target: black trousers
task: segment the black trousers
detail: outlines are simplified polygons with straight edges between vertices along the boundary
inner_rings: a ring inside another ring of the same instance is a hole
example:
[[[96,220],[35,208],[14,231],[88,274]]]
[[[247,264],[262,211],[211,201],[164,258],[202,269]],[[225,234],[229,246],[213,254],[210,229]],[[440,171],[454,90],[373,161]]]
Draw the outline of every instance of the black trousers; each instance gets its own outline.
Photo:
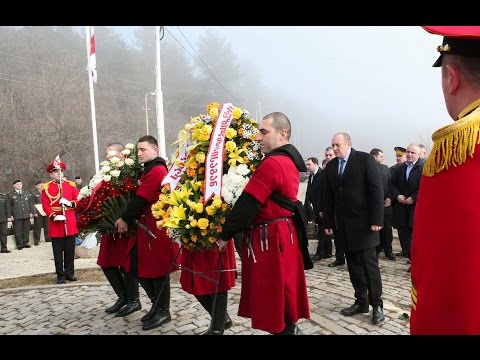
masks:
[[[6,221],[0,223],[0,238],[1,248],[0,250],[7,250],[7,240],[8,222]]]
[[[410,253],[412,237],[413,228],[405,226],[398,226],[397,229],[399,240],[401,245],[402,251],[407,253],[407,254],[410,259]]]
[[[15,219],[13,222],[13,230],[15,235],[15,239],[17,248],[23,248],[23,246],[28,245],[29,241],[30,228],[31,224],[30,222],[30,218],[25,218],[27,219]]]
[[[328,235],[325,234],[324,228],[322,225],[318,225],[318,230],[317,234],[318,242],[316,253],[316,255],[325,256],[331,256],[332,254],[332,236]]]
[[[76,235],[66,237],[58,238],[52,238],[52,243],[51,241],[54,256],[55,268],[58,280],[64,280],[70,278],[74,276],[74,263],[75,243],[75,239]]]
[[[370,248],[358,251],[346,251],[346,259],[351,282],[354,288],[356,301],[354,302],[364,308],[368,307],[368,304],[375,306],[379,306],[383,307],[383,302],[381,298],[382,292],[382,287],[381,276],[377,258],[376,255],[376,247]]]
[[[391,219],[392,221],[392,216],[390,215],[385,215],[384,218],[384,226],[380,231],[379,233],[380,237],[380,246],[377,247],[377,252],[379,252],[379,248],[382,247],[386,256],[393,255],[392,244],[393,239],[392,224]]]
[[[39,215],[36,217],[34,217],[34,227],[33,232],[34,244],[39,244],[41,235],[41,230],[43,226],[45,240],[48,240],[48,217]]]

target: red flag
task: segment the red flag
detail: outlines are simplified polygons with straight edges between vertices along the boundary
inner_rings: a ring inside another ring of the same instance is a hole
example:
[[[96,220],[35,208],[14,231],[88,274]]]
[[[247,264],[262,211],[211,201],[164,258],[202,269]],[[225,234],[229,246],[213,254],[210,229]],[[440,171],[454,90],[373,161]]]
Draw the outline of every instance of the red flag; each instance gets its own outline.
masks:
[[[92,77],[92,79],[96,84],[97,82],[97,75],[96,62],[95,43],[94,34],[94,30],[93,26],[89,28],[91,28],[90,37],[90,47],[89,64],[88,69],[91,73]]]

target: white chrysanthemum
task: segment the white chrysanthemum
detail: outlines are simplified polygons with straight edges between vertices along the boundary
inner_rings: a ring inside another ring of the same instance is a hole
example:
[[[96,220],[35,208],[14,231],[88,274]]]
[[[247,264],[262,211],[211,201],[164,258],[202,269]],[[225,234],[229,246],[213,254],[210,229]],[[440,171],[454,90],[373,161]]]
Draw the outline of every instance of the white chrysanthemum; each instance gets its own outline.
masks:
[[[132,166],[134,164],[134,160],[130,159],[132,158],[126,158],[128,159],[124,159],[126,160],[124,161],[127,166]]]
[[[109,166],[103,166],[100,171],[100,173],[105,174],[109,173],[111,171],[111,167]]]
[[[103,181],[107,182],[111,181],[111,176],[109,175],[104,175],[103,177]]]
[[[130,150],[134,149],[135,145],[131,143],[129,143],[125,145],[126,150],[127,149],[131,149]]]
[[[107,156],[109,159],[116,156],[117,155],[117,151],[115,150],[111,150],[107,152]]]
[[[249,178],[247,175],[251,172],[245,164],[239,164],[236,168],[232,167],[229,168],[228,173],[223,175],[222,180],[222,186],[221,193],[222,197],[227,204],[234,205],[236,201],[241,194],[243,190],[248,182]]]
[[[120,171],[118,170],[112,170],[110,173],[111,176],[116,178],[120,175]]]
[[[115,165],[116,164],[121,160],[116,156],[112,156],[114,157],[110,157],[109,161],[113,164]]]
[[[108,161],[102,161],[100,164],[101,167],[108,166],[110,165],[110,162]]]
[[[119,162],[115,164],[115,167],[118,169],[124,166],[124,161],[120,160]]]
[[[127,149],[122,150],[121,153],[125,156],[129,156],[131,154],[131,150],[126,148]]]

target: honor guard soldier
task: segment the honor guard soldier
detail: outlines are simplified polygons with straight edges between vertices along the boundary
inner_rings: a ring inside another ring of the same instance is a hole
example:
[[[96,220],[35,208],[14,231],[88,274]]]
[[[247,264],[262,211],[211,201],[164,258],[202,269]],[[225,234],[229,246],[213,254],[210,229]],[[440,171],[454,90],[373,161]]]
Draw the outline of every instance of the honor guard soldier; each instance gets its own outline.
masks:
[[[478,208],[480,173],[480,26],[424,26],[428,32],[443,36],[443,44],[437,47],[440,56],[433,66],[442,68],[439,72],[446,108],[453,121],[434,132],[432,136],[433,146],[424,166],[420,189],[415,212],[411,258],[412,302],[410,332],[416,335],[480,335],[480,313],[478,309],[480,301],[480,288],[478,284],[480,265],[478,258],[480,251],[479,234],[480,212]]]
[[[46,169],[52,180],[44,185],[42,192],[42,205],[45,212],[49,219],[48,229],[49,227],[48,235],[51,239],[58,284],[64,284],[66,280],[73,281],[77,280],[74,274],[74,262],[75,238],[78,233],[74,209],[76,205],[75,199],[78,197],[78,189],[68,181],[63,181],[63,173],[66,169],[66,165],[58,159],[48,165]]]

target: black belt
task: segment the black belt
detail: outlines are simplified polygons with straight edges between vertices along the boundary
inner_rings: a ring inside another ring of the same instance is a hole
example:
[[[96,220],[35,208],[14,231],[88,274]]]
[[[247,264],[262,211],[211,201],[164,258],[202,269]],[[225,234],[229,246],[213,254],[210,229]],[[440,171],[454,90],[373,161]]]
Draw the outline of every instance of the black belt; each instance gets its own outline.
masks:
[[[286,217],[281,217],[267,220],[263,222],[250,225],[253,227],[264,225],[266,225],[275,222],[283,220],[286,220],[293,217],[291,216],[284,216]]]

